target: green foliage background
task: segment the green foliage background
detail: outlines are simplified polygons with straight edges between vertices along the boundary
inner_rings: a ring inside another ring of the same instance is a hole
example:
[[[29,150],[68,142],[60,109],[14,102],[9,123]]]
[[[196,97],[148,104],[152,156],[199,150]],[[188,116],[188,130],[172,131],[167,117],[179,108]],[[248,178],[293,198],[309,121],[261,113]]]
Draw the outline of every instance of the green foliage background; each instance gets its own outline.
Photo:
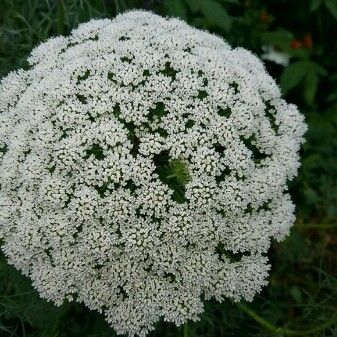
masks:
[[[273,266],[268,287],[250,303],[234,304],[228,301],[223,303],[209,302],[205,304],[205,312],[198,323],[191,323],[179,328],[161,321],[150,337],[189,336],[233,336],[238,337],[263,336],[337,336],[337,101],[337,0],[143,0],[0,0],[0,77],[12,70],[26,66],[25,59],[34,46],[51,36],[67,33],[78,24],[91,18],[111,17],[129,8],[146,8],[163,15],[179,16],[192,25],[214,32],[224,37],[232,45],[248,48],[258,55],[263,55],[262,46],[269,45],[290,56],[290,64],[285,67],[266,61],[267,69],[281,86],[287,100],[297,104],[305,115],[309,128],[302,154],[302,166],[298,178],[291,184],[290,189],[297,206],[297,221],[288,238],[280,244],[274,243],[269,254]],[[0,254],[0,336],[63,337],[111,337],[116,335],[99,314],[91,312],[81,305],[69,303],[57,308],[41,299],[32,288],[29,281],[7,264],[4,257]]]

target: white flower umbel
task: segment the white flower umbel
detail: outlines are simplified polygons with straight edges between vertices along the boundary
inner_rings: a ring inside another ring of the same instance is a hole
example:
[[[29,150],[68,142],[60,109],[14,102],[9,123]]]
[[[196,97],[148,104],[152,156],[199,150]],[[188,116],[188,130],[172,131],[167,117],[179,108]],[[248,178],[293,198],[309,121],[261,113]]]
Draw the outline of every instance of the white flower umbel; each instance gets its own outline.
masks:
[[[245,49],[231,47],[220,38],[196,29],[177,19],[164,18],[145,11],[130,11],[111,20],[93,20],[74,29],[70,36],[49,39],[31,52],[28,69],[12,72],[0,82],[0,233],[2,248],[10,263],[30,278],[41,296],[59,305],[66,300],[75,300],[104,314],[117,333],[145,336],[159,319],[180,325],[189,320],[197,320],[203,309],[203,300],[213,298],[220,301],[226,298],[251,300],[266,283],[269,267],[266,254],[272,239],[281,240],[286,236],[294,220],[294,208],[287,191],[287,182],[295,176],[299,165],[299,151],[306,128],[302,116],[294,105],[288,104],[281,98],[280,90],[257,57]]]

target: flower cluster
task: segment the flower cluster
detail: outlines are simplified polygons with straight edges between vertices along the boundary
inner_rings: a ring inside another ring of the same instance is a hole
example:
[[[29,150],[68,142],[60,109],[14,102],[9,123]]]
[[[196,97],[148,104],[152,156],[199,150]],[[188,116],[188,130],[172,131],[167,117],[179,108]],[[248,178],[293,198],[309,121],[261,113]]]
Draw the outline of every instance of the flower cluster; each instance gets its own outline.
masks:
[[[1,80],[0,89],[0,235],[3,250],[9,262],[30,278],[41,296],[59,305],[66,300],[75,300],[104,314],[117,333],[145,336],[159,319],[180,325],[190,319],[195,321],[203,310],[203,300],[213,298],[220,301],[225,298],[250,300],[266,283],[269,267],[266,254],[272,239],[283,240],[294,220],[294,207],[287,192],[287,182],[295,176],[299,165],[299,150],[306,127],[302,116],[294,105],[288,104],[281,98],[279,89],[258,58],[245,49],[231,47],[218,37],[191,27],[176,18],[164,18],[145,11],[130,11],[110,20],[93,20],[74,29],[70,36],[49,39],[33,50],[28,60],[29,69],[13,72]]]

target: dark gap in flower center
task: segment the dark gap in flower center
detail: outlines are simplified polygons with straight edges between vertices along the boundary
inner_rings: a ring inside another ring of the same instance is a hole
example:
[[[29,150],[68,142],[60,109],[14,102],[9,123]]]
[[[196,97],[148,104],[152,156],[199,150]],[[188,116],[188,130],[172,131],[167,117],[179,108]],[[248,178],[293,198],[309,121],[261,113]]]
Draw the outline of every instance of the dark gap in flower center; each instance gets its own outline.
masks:
[[[23,153],[25,156],[26,156],[32,152],[32,150],[30,149],[26,149],[28,150],[24,150]]]
[[[138,155],[139,151],[140,140],[135,131],[136,130],[136,126],[135,125],[132,121],[128,122],[125,121],[119,118],[121,112],[120,107],[121,106],[117,103],[113,110],[113,114],[119,119],[121,123],[123,123],[126,128],[128,132],[127,136],[132,146],[130,153],[134,158]]]
[[[102,184],[100,185],[95,185],[94,187],[96,191],[97,191],[101,198],[105,197],[109,193],[107,193],[122,187],[129,190],[131,195],[135,194],[134,193],[137,189],[138,188],[131,178],[123,183],[125,184],[123,184],[119,182],[117,183],[115,182],[110,178]]]
[[[52,166],[47,168],[47,169],[51,174],[54,173],[55,169],[56,169],[56,165],[54,165]]]
[[[4,144],[4,145],[0,147],[0,153],[1,153],[5,154],[8,150],[7,144]]]
[[[148,263],[144,262],[147,264],[143,267],[144,271],[148,272],[148,273],[152,271],[153,267],[153,263]]]
[[[228,118],[231,114],[232,112],[230,108],[228,107],[224,109],[220,107],[219,106],[217,112],[220,116]]]
[[[108,182],[105,182],[101,185],[100,186],[96,185],[94,187],[96,191],[97,191],[101,198],[104,198],[102,197],[106,196],[106,192],[109,190],[108,187],[109,186],[111,182],[110,181],[106,181]]]
[[[174,283],[176,281],[176,277],[173,273],[165,272],[163,276],[164,278],[168,280],[169,283]]]
[[[247,214],[253,214],[254,211],[258,213],[262,211],[267,211],[271,210],[270,205],[271,199],[269,199],[266,201],[260,206],[254,209],[250,203],[246,206],[246,208],[244,212]]]
[[[132,62],[132,58],[125,56],[123,57],[121,57],[121,61],[127,63],[131,63]]]
[[[219,184],[220,182],[225,180],[231,173],[231,171],[227,166],[226,169],[222,171],[220,175],[215,178],[217,183]]]
[[[162,102],[157,102],[155,108],[153,108],[149,109],[148,119],[152,122],[157,119],[158,120],[160,121],[162,118],[163,117],[168,113],[165,109],[165,104]]]
[[[124,286],[118,285],[117,287],[117,291],[120,296],[121,296],[123,300],[128,298],[129,297],[126,291],[123,287]]]
[[[86,150],[86,154],[85,159],[89,158],[92,154],[97,160],[103,160],[106,156],[104,155],[104,151],[102,147],[98,144],[93,144],[90,148]]]
[[[201,100],[202,100],[207,97],[209,96],[207,92],[204,90],[199,90],[198,93],[197,98]]]
[[[90,73],[89,69],[88,71],[87,69],[86,72],[82,75],[78,75],[77,78],[77,84],[81,82],[82,81],[83,81],[89,77]]]
[[[204,71],[200,70],[199,69],[197,74],[199,78],[204,76],[205,72],[204,74]],[[205,88],[208,84],[208,80],[205,76],[202,80],[203,82],[203,86],[205,86]]]
[[[76,98],[83,104],[87,104],[87,100],[85,96],[80,94],[76,94]]]
[[[109,81],[111,81],[116,84],[118,83],[116,79],[115,78],[115,74],[112,72],[108,72],[108,73],[107,77]]]
[[[65,208],[69,205],[71,201],[73,196],[74,196],[73,193],[66,193],[67,197],[67,199],[64,203],[64,208]]]
[[[240,138],[241,140],[244,144],[252,153],[252,158],[255,163],[258,164],[265,159],[270,157],[269,155],[263,152],[254,144],[256,141],[255,136],[252,136],[248,138],[245,138],[241,136]]]
[[[185,124],[185,127],[186,129],[191,128],[195,125],[195,121],[189,119]]]
[[[219,256],[220,260],[224,262],[227,260],[228,260],[232,263],[238,262],[241,261],[242,257],[246,255],[242,252],[239,252],[235,253],[230,250],[226,249],[225,248],[223,243],[218,243],[218,244],[215,249],[215,251]]]
[[[85,114],[88,116],[88,120],[92,123],[96,121],[96,118],[90,113]]]
[[[214,150],[220,154],[224,154],[223,153],[226,149],[227,148],[219,143],[216,143],[214,144],[213,145]]]
[[[121,111],[119,103],[115,103],[117,104],[115,105],[112,112],[115,117],[118,118],[119,118],[119,117],[121,113]]]
[[[83,223],[80,223],[80,225],[76,226],[76,232],[72,235],[75,241],[77,239],[79,234],[83,231],[84,226]]]
[[[125,188],[129,190],[131,195],[135,193],[134,192],[137,190],[137,187],[133,180],[131,179],[130,179],[126,181]]]
[[[229,82],[229,87],[233,89],[234,89],[234,94],[237,94],[239,92],[238,89],[238,84],[235,82],[231,82],[230,84]]]
[[[276,112],[275,107],[269,102],[271,101],[266,101],[265,104],[265,110],[264,110],[267,117],[273,130],[276,132],[274,133],[278,133],[279,127],[276,122],[276,115],[275,117]]]
[[[92,268],[98,272],[104,267],[104,264],[102,263],[98,263],[96,264],[95,264]]]
[[[123,41],[130,40],[130,37],[126,36],[121,36],[119,39],[119,41]]]
[[[52,266],[55,267],[55,263],[54,259],[52,255],[52,249],[53,248],[49,247],[45,249],[44,250],[44,251],[48,258]]]
[[[89,40],[96,41],[98,41],[99,38],[97,34],[94,36],[89,38]]]
[[[69,135],[70,134],[66,131],[70,131],[72,129],[62,129],[62,133],[59,139],[60,140],[67,138]]]
[[[166,76],[171,77],[174,81],[176,78],[176,74],[179,72],[177,71],[173,68],[172,69],[171,63],[167,61],[165,64],[165,66],[164,70],[161,70],[160,73],[164,74]]]
[[[156,131],[161,137],[166,138],[168,137],[168,132],[163,128],[160,128],[156,129]]]

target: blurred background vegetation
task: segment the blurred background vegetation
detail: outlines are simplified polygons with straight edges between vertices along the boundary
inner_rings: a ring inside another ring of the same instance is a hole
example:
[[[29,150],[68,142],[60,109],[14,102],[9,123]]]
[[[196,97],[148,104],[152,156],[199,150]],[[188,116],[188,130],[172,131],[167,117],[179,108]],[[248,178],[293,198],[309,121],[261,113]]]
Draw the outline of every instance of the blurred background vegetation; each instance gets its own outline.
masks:
[[[159,14],[181,17],[193,26],[203,28],[222,36],[232,45],[248,48],[264,59],[267,69],[280,85],[287,100],[298,105],[305,117],[309,126],[302,154],[302,166],[297,179],[291,183],[290,189],[297,206],[297,221],[288,238],[281,243],[274,243],[269,254],[272,264],[269,286],[251,303],[234,304],[228,301],[223,303],[208,302],[200,321],[179,328],[161,321],[150,337],[183,336],[233,336],[238,337],[263,336],[337,336],[337,126],[337,0],[150,0],[146,1],[126,0],[0,0],[0,77],[12,70],[27,66],[25,59],[34,46],[51,36],[66,34],[81,22],[94,18],[113,17],[118,13],[131,8],[149,9]],[[77,304],[66,304],[58,308],[40,299],[26,278],[9,266],[1,254],[0,259],[0,336],[63,337],[109,337],[116,336],[100,315]]]

